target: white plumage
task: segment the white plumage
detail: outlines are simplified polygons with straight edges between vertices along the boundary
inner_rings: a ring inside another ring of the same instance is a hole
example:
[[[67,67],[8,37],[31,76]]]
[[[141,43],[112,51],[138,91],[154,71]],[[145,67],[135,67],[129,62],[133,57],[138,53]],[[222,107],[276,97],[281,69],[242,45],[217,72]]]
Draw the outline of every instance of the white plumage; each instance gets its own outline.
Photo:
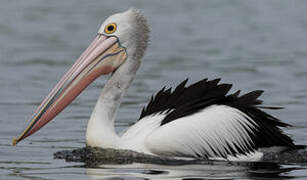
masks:
[[[152,134],[160,128],[160,124],[163,119],[166,115],[162,113],[163,114],[158,114],[152,115],[145,117],[130,127],[121,135],[121,139],[119,144],[119,148],[122,149],[128,149],[140,152],[151,154],[153,154],[150,149],[151,148],[147,146],[146,142],[148,142],[148,137],[151,137]]]
[[[167,157],[197,157],[201,158],[205,154],[212,159],[223,157],[228,157],[230,150],[228,145],[240,155],[240,151],[235,147],[239,147],[247,150],[246,145],[249,145],[253,143],[248,134],[254,132],[250,129],[255,129],[256,125],[251,123],[251,119],[247,115],[236,109],[225,105],[213,105],[190,116],[184,117],[162,126],[160,126],[161,122],[165,117],[167,113],[158,113],[143,118],[135,124],[127,129],[127,131],[122,134],[120,144],[118,148],[125,149],[156,155]],[[247,156],[242,155],[240,159],[250,160],[254,157],[249,154]],[[234,158],[230,156],[227,158]]]
[[[155,154],[161,155],[176,156],[184,155],[194,157],[201,157],[201,155],[206,154],[210,157],[220,156],[219,157],[227,156],[227,150],[230,151],[227,145],[227,142],[239,155],[239,150],[235,147],[239,147],[246,150],[246,145],[252,143],[247,131],[252,133],[251,129],[255,126],[248,121],[247,122],[246,115],[238,110],[224,105],[214,105],[208,107],[201,111],[190,116],[187,116],[171,122],[160,127],[147,136],[145,143],[150,151]]]

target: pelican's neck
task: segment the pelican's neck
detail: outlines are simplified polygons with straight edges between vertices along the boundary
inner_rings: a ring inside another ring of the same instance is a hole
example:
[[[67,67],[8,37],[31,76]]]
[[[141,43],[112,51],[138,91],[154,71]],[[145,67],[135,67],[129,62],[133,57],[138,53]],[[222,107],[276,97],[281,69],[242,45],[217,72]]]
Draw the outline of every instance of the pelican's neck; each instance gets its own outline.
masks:
[[[86,138],[86,142],[88,146],[108,148],[116,148],[119,142],[119,136],[115,133],[114,123],[116,116],[117,111],[119,107],[123,96],[129,87],[133,80],[140,65],[140,61],[132,59],[127,59],[125,63],[120,66],[112,75],[105,85],[95,107],[89,120],[87,129]]]

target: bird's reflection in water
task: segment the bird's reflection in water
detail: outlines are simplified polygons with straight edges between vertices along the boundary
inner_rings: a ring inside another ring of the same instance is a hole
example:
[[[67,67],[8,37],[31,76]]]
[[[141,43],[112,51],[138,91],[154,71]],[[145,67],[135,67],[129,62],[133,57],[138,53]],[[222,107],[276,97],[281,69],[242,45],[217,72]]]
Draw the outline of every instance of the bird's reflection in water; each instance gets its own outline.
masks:
[[[69,151],[60,151],[54,154],[55,159],[65,159],[66,161],[83,162],[84,164],[81,168],[86,168],[86,172],[90,179],[161,179],[223,179],[236,178],[261,179],[272,178],[287,179],[294,178],[290,172],[298,170],[304,171],[304,167],[297,163],[279,163],[270,161],[254,162],[215,161],[199,160],[186,160],[164,159],[127,150],[102,149],[86,147]]]
[[[119,179],[185,179],[183,180],[192,179],[227,179],[234,178],[263,179],[279,178],[280,179],[290,179],[294,178],[286,173],[290,172],[301,168],[298,166],[289,166],[281,165],[277,163],[259,162],[251,162],[253,163],[245,162],[200,162],[196,164],[161,165],[153,164],[147,164],[135,163],[127,165],[100,165],[94,168],[87,168],[86,171],[87,175],[93,180],[106,179],[118,180]]]

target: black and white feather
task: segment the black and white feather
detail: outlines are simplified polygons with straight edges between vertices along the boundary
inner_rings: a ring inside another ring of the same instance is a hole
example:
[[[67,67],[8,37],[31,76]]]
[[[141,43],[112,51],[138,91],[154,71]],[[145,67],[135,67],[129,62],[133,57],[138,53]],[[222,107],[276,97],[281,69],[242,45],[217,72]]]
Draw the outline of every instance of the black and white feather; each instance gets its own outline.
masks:
[[[280,127],[287,127],[289,125],[263,111],[264,108],[271,109],[276,109],[273,107],[267,107],[259,106],[263,103],[258,98],[263,91],[253,91],[243,95],[238,91],[232,94],[227,94],[233,85],[229,84],[219,84],[220,79],[210,80],[205,79],[186,87],[187,80],[184,81],[173,90],[164,88],[157,93],[143,110],[137,123],[128,130],[124,135],[129,136],[129,132],[137,132],[144,135],[145,144],[143,148],[154,154],[162,156],[196,157],[201,158],[221,157],[222,158],[235,157],[239,155],[248,155],[261,148],[276,146],[280,146],[290,148],[296,148],[292,139],[281,131]],[[145,136],[143,132],[144,126],[147,126]],[[138,134],[133,134],[134,138]]]

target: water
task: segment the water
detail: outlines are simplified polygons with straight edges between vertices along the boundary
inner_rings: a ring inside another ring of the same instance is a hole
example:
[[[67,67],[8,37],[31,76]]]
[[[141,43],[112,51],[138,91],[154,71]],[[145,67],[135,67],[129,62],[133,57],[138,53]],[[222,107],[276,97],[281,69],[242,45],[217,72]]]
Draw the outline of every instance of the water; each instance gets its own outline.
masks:
[[[307,1],[281,1],[277,0],[239,1],[179,1],[175,0],[154,2],[150,1],[146,2],[134,0],[130,1],[102,1],[98,0],[84,1],[61,0],[47,1],[32,0],[22,1],[1,0],[0,5],[0,163],[0,179],[112,179],[117,176],[126,179],[144,179],[218,178],[222,179],[233,178],[244,179],[260,177],[307,178],[306,165],[264,165],[259,167],[239,166],[224,164],[205,165],[165,166],[138,164],[127,166],[115,166],[105,165],[99,168],[84,168],[82,163],[70,163],[53,159],[53,153],[60,150],[66,150],[83,147],[87,121],[106,78],[99,78],[53,121],[36,134],[22,142],[16,148],[10,145],[12,137],[18,135],[35,109],[63,74],[93,39],[101,22],[109,15],[133,7],[142,8],[152,27],[151,44],[147,52],[142,66],[133,85],[127,94],[117,118],[116,130],[120,131],[135,121],[139,115],[141,108],[149,99],[152,93],[157,92],[163,85],[174,86],[187,77],[193,82],[206,77],[213,78],[222,77],[224,82],[234,84],[234,90],[241,89],[245,92],[257,89],[265,90],[263,97],[266,105],[282,106],[286,109],[270,112],[287,122],[296,126],[284,130],[295,139],[297,144],[307,144],[307,122],[306,118],[307,96]]]

